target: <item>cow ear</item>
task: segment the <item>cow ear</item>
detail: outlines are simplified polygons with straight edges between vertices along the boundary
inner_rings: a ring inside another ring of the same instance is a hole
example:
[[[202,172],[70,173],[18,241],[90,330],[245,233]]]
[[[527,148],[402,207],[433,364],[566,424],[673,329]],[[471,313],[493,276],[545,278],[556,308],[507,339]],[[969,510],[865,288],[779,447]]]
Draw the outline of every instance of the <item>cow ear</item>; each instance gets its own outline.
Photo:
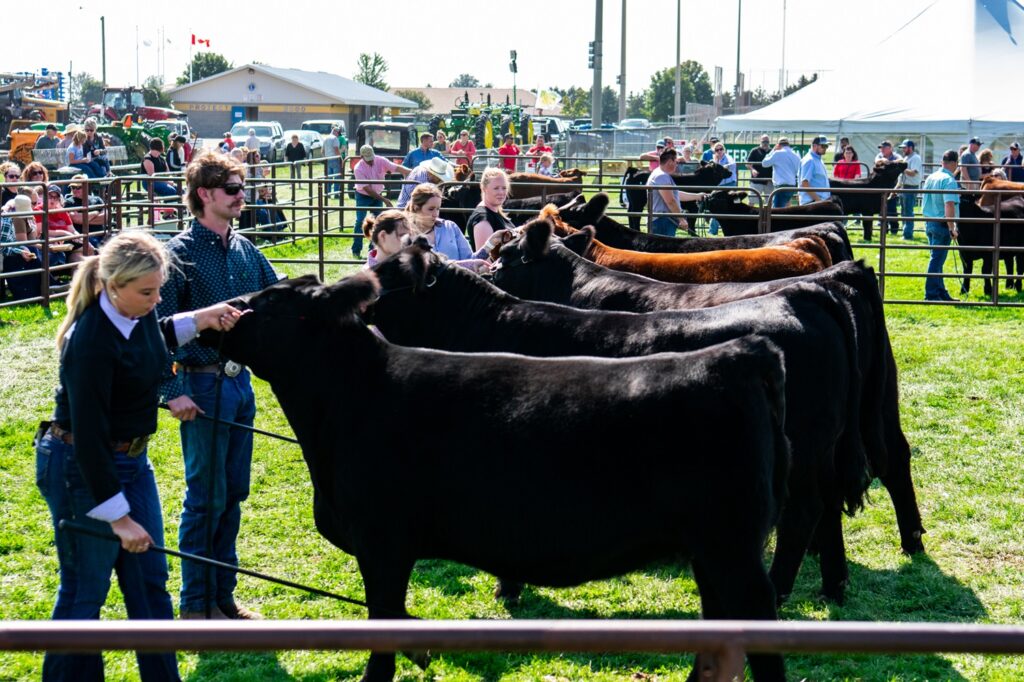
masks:
[[[375,301],[379,295],[380,283],[375,273],[369,270],[363,270],[332,285],[323,288],[319,297],[325,298],[333,315],[342,316],[365,312],[369,305]]]
[[[542,258],[546,256],[549,250],[550,238],[553,231],[553,225],[548,219],[536,219],[524,226],[524,232],[523,243],[524,257],[530,260]]]
[[[429,266],[429,255],[431,251],[429,243],[421,236],[415,240],[413,246],[418,248],[404,249],[400,259],[403,271],[408,277],[415,293],[421,293],[426,287],[426,283]]]
[[[594,238],[595,231],[592,226],[588,225],[578,230],[577,232],[562,240],[562,244],[577,254],[583,256],[589,248]]]
[[[590,199],[587,203],[583,214],[584,224],[594,224],[603,216],[606,211],[609,204],[609,198],[607,194],[603,192],[599,192]]]

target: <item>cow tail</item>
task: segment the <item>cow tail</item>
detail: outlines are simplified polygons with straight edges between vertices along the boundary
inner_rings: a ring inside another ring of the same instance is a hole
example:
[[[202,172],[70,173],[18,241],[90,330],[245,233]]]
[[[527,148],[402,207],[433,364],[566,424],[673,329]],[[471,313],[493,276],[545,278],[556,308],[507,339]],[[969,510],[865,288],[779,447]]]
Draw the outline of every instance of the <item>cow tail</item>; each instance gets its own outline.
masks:
[[[791,452],[789,440],[785,432],[786,412],[785,389],[785,369],[783,352],[775,344],[765,337],[757,337],[764,344],[766,355],[770,355],[772,362],[764,364],[763,380],[765,397],[769,408],[769,416],[771,420],[772,441],[774,445],[771,478],[772,497],[775,503],[772,512],[771,524],[773,528],[778,523],[787,494],[787,485],[791,464]]]
[[[884,476],[888,470],[889,458],[893,452],[899,451],[901,442],[909,449],[899,425],[898,402],[894,359],[889,341],[881,297],[873,269],[858,260],[857,281],[851,284],[868,310],[863,323],[868,329],[863,333],[871,333],[873,343],[869,368],[863,378],[862,407],[862,437],[866,447],[873,477]],[[891,430],[895,423],[895,433]]]

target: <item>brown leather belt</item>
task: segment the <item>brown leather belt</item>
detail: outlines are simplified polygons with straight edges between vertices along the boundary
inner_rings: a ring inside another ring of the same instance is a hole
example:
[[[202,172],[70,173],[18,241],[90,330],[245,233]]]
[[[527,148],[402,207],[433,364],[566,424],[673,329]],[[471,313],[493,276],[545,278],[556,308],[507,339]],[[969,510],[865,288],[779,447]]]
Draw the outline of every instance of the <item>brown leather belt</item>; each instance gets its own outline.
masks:
[[[111,443],[113,451],[119,453],[125,453],[132,457],[136,457],[140,455],[145,448],[150,437],[149,435],[134,438],[130,441],[115,441]],[[49,434],[68,445],[74,445],[74,440],[72,432],[65,429],[53,422],[48,429]]]

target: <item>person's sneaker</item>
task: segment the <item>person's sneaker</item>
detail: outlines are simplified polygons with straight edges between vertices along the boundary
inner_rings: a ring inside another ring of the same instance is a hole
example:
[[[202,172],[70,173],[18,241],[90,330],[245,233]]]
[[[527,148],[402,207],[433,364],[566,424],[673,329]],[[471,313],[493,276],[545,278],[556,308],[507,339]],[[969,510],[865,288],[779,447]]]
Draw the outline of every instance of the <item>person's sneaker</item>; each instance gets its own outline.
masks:
[[[231,603],[218,605],[220,611],[222,611],[225,617],[230,619],[253,620],[264,620],[262,614],[233,602]]]
[[[205,611],[183,611],[185,610],[179,612],[179,620],[206,620],[206,615]],[[226,620],[230,618],[217,607],[211,607],[210,620]]]

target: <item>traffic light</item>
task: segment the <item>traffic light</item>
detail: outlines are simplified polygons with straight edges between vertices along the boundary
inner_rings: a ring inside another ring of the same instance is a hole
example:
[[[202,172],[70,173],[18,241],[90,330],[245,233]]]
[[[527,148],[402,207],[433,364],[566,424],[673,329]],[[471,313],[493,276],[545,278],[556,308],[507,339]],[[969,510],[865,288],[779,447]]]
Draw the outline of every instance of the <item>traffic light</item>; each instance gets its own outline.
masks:
[[[616,83],[617,85],[621,85],[622,80],[622,76],[623,75],[620,74],[616,75]]]
[[[512,73],[517,73],[517,54],[516,50],[510,50],[510,59],[509,68]]]
[[[596,60],[597,56],[596,51],[596,45],[595,41],[590,41],[588,49],[588,68],[593,69],[596,67]]]

